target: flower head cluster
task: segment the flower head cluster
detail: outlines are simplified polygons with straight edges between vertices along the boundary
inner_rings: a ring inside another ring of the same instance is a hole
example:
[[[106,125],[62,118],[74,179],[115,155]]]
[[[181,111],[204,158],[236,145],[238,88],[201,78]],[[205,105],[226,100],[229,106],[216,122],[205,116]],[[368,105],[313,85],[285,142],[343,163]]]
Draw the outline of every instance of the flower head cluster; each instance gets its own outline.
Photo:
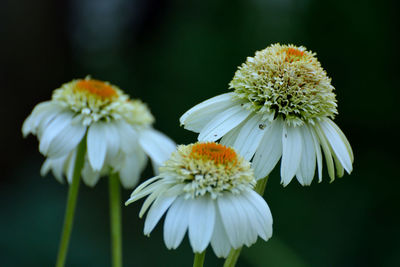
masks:
[[[226,257],[231,248],[238,248],[245,244],[249,246],[255,242],[258,236],[266,240],[272,236],[272,217],[268,207],[263,198],[254,191],[255,180],[249,162],[245,160],[232,149],[216,143],[197,143],[185,146],[181,144],[160,169],[160,174],[137,187],[126,204],[128,204],[148,195],[140,212],[141,217],[150,208],[145,222],[144,233],[149,235],[168,208],[164,226],[164,241],[168,248],[177,248],[188,229],[190,242],[194,252],[202,252],[210,242],[217,256]]]
[[[292,45],[284,45],[276,44],[257,52],[254,57],[248,57],[246,61],[238,69],[233,79],[230,83],[230,88],[234,90],[234,97],[248,101],[244,106],[255,112],[261,114],[270,121],[277,117],[282,117],[288,124],[301,125],[305,122],[312,122],[322,117],[328,117],[333,118],[337,112],[335,95],[333,92],[334,87],[331,84],[331,80],[321,66],[314,53],[308,51],[303,47],[296,47]]]
[[[317,162],[319,179],[322,180],[322,156],[321,147],[324,154],[331,180],[335,178],[335,164],[338,177],[343,176],[345,169],[349,174],[352,170],[353,156],[351,147],[345,136],[332,120],[337,112],[335,95],[330,80],[313,53],[309,52],[303,47],[275,44],[259,52],[253,57],[248,57],[246,62],[239,68],[229,86],[235,91],[214,97],[195,106],[182,115],[180,122],[185,128],[199,133],[198,141],[215,141],[221,138],[221,144],[231,146],[248,160],[252,159],[256,178],[260,179],[269,174],[282,157],[281,170],[282,184],[287,185],[295,175],[297,179],[302,185],[309,185],[313,179]]]
[[[54,175],[59,181],[63,181],[63,175],[67,175],[67,180],[71,182],[73,170],[78,145],[85,137],[87,146],[87,152],[82,174],[84,182],[91,186],[95,185],[102,174],[112,171],[119,172],[122,184],[126,187],[131,187],[136,184],[140,173],[143,169],[147,160],[146,154],[150,156],[157,166],[167,159],[171,152],[175,150],[175,145],[169,138],[151,127],[154,119],[146,105],[139,100],[132,100],[117,87],[108,83],[88,78],[75,80],[61,86],[61,88],[55,90],[51,100],[38,104],[24,123],[22,130],[25,137],[30,133],[37,135],[40,142],[39,149],[47,158],[42,168],[43,175],[52,170]]]

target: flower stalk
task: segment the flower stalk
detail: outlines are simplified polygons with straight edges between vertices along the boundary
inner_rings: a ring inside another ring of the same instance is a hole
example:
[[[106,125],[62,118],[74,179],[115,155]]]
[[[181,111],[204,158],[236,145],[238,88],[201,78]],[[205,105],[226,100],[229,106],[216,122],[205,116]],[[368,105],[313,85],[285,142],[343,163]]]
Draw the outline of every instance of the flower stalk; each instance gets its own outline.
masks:
[[[119,181],[118,173],[112,173],[109,178],[109,195],[110,217],[111,244],[112,262],[112,267],[122,267],[122,238],[121,215],[121,197]]]
[[[66,257],[72,229],[75,211],[77,200],[79,188],[81,172],[84,164],[84,157],[86,150],[86,138],[83,138],[78,147],[74,167],[72,182],[69,188],[67,204],[65,213],[63,229],[60,244],[56,263],[56,267],[63,267],[65,264]]]
[[[202,251],[204,252],[199,253],[195,253],[193,267],[203,267],[204,262],[205,258],[206,250]]]

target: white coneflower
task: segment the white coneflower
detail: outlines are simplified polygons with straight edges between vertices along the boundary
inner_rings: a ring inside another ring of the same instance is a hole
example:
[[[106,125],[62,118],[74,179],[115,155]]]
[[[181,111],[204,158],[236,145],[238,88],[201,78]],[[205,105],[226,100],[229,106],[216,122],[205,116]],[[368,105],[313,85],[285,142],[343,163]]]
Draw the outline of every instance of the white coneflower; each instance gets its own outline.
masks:
[[[226,257],[232,248],[236,249],[245,244],[249,246],[256,242],[258,235],[266,241],[272,236],[272,217],[268,206],[264,199],[253,190],[256,182],[249,162],[241,157],[232,149],[217,143],[196,143],[189,145],[181,145],[164,164],[160,169],[160,175],[150,179],[137,187],[126,204],[131,203],[149,195],[144,203],[140,212],[140,218],[149,208],[144,227],[144,234],[149,235],[163,215],[167,212],[164,224],[164,240],[167,248],[174,249],[179,246],[187,230],[192,248],[195,253],[199,253],[205,250],[210,242],[216,255],[220,257]]]
[[[247,160],[252,160],[257,180],[267,176],[281,158],[281,175],[283,185],[288,185],[294,176],[303,185],[309,185],[313,179],[317,161],[319,181],[322,179],[322,159],[321,146],[326,160],[329,175],[332,181],[335,176],[334,164],[339,177],[343,176],[345,170],[350,174],[352,170],[353,153],[350,145],[345,136],[339,128],[332,120],[337,112],[334,88],[331,84],[331,80],[323,69],[313,53],[308,51],[303,47],[276,44],[256,53],[254,57],[248,57],[245,63],[239,67],[229,87],[235,91],[214,97],[195,106],[186,112],[180,119],[181,124],[187,129],[198,132],[200,141],[214,141],[220,139],[222,144],[233,147]]]
[[[51,100],[38,104],[24,123],[22,130],[25,137],[30,133],[37,135],[40,142],[39,149],[47,158],[42,167],[42,175],[45,175],[50,169],[59,181],[63,181],[63,175],[67,175],[67,180],[71,182],[76,154],[78,145],[86,134],[87,153],[82,175],[84,181],[87,185],[94,186],[97,182],[101,175],[109,173],[111,169],[119,173],[120,179],[124,187],[131,188],[136,184],[147,160],[146,154],[152,159],[154,164],[158,166],[169,157],[170,153],[175,150],[175,144],[163,134],[150,127],[155,120],[146,105],[139,100],[132,100],[117,87],[108,83],[88,78],[75,80],[61,86],[61,88],[55,90]]]

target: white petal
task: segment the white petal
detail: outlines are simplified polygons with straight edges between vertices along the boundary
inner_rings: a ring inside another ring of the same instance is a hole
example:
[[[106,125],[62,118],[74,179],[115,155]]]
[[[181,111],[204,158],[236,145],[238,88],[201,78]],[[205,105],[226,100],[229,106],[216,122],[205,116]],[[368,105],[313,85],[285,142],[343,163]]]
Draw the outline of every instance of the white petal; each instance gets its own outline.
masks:
[[[316,154],[312,134],[309,129],[307,124],[299,127],[302,136],[303,142],[303,146],[301,159],[299,167],[297,171],[296,176],[299,181],[302,185],[310,185],[314,176],[316,164]]]
[[[135,150],[138,142],[138,135],[134,128],[126,122],[122,120],[120,120],[114,123],[120,136],[120,141],[122,150],[126,153],[128,154]]]
[[[231,245],[235,249],[241,247],[244,243],[245,236],[244,233],[246,225],[245,224],[246,220],[244,212],[239,209],[235,204],[230,194],[226,193],[223,197],[219,197],[217,200],[219,210],[224,228],[226,232]]]
[[[214,141],[219,139],[228,132],[238,125],[243,121],[250,115],[252,111],[244,109],[240,104],[236,105],[218,114],[207,123],[201,131],[198,137],[198,141]]]
[[[77,150],[73,150],[68,156],[65,162],[64,169],[68,183],[71,184],[73,179],[75,164],[76,162]]]
[[[317,161],[318,167],[318,172],[319,182],[323,181],[322,180],[322,166],[323,168],[322,157],[321,148],[318,137],[313,126],[309,125],[309,130],[312,135],[313,143],[314,143],[314,147],[316,154]]]
[[[32,112],[23,123],[22,130],[23,136],[25,137],[30,133],[36,134],[38,125],[40,124],[45,117],[49,117],[50,120],[59,114],[63,108],[59,105],[51,101],[46,101],[36,105]]]
[[[200,132],[207,123],[217,114],[236,104],[232,97],[234,93],[226,93],[212,98],[202,102],[193,107],[186,112],[181,116],[180,121],[181,125],[184,125],[184,128],[196,132]]]
[[[158,131],[153,129],[148,129],[141,132],[140,131],[139,142],[141,146],[148,156],[158,164],[161,164],[169,158],[172,152],[176,150],[176,144],[169,138],[165,135]]]
[[[259,220],[259,224],[261,225],[261,228],[257,228],[259,236],[265,240],[267,241],[272,235],[273,230],[272,226],[273,222],[272,216],[269,208],[267,204],[263,198],[253,190],[249,190],[249,191],[242,195],[253,205],[254,211],[254,213],[258,215],[255,219]]]
[[[333,121],[328,118],[324,120],[326,121],[325,122],[331,125],[331,127],[333,127],[340,136],[347,149],[348,153],[350,154],[351,162],[352,164],[354,160],[354,157],[352,149],[349,142],[344,134],[340,129]]]
[[[101,176],[99,171],[95,171],[92,169],[90,164],[86,161],[83,168],[82,173],[82,179],[86,185],[90,186],[91,187],[95,186],[100,178],[100,176]]]
[[[124,162],[119,171],[119,174],[121,182],[124,188],[128,189],[129,188],[133,188],[138,182],[140,178],[140,175],[145,167],[147,162],[147,158],[143,150],[139,147],[137,147],[137,150],[129,155],[125,156]]]
[[[106,154],[107,144],[106,137],[107,131],[104,129],[108,126],[103,122],[96,122],[90,126],[88,131],[87,138],[87,149],[88,159],[94,171],[99,171],[102,169]]]
[[[278,119],[274,121],[273,120],[272,124],[265,129],[266,132],[260,143],[258,148],[253,159],[253,166],[256,178],[256,179],[260,179],[266,177],[272,170],[275,166],[279,160],[282,154],[282,142],[283,120]]]
[[[231,249],[231,246],[229,240],[222,222],[221,216],[219,213],[219,211],[217,207],[216,216],[214,229],[214,233],[212,234],[211,245],[213,249],[213,250],[217,257],[227,257]]]
[[[48,152],[48,156],[56,158],[67,154],[77,147],[80,142],[84,136],[86,131],[86,127],[82,125],[81,121],[75,121],[75,118],[71,123],[60,132],[52,141],[49,147]]]
[[[234,149],[243,157],[247,160],[251,160],[260,142],[266,131],[264,128],[265,126],[265,121],[262,120],[262,115],[257,114],[248,119],[241,129],[239,134],[233,146]]]
[[[189,221],[190,205],[188,205],[189,201],[186,201],[182,195],[176,199],[169,209],[164,222],[164,241],[168,249],[175,249],[179,246],[182,241],[188,226]]]
[[[348,148],[342,138],[341,134],[342,133],[337,131],[332,125],[333,122],[330,123],[326,121],[321,121],[320,124],[321,128],[327,139],[334,153],[344,168],[348,173],[351,173],[352,169],[352,162],[351,155],[349,152]]]
[[[189,216],[189,235],[190,243],[195,253],[199,253],[204,251],[210,242],[212,234],[214,230],[215,220],[215,209],[214,202],[211,198],[207,197],[200,197],[192,200]]]
[[[119,128],[118,128],[116,123],[114,122],[108,122],[106,128],[105,126],[106,134],[107,147],[106,158],[107,162],[113,162],[113,160],[117,157],[120,150],[121,145],[121,141],[119,131],[118,133]]]
[[[155,200],[150,209],[147,215],[145,222],[144,229],[144,233],[145,235],[149,235],[163,215],[173,202],[176,198],[176,196],[171,196],[167,197],[163,196],[161,196]]]
[[[243,211],[244,224],[243,231],[243,236],[244,244],[249,247],[256,242],[257,238],[258,235],[256,230],[257,230],[254,226],[255,217],[253,213],[252,206],[244,196],[240,195],[236,195],[234,196],[235,200],[235,204],[239,210]]]
[[[302,151],[302,146],[303,142],[301,134],[299,127],[295,127],[289,126],[285,124],[283,129],[282,140],[282,152],[281,173],[282,183],[284,186],[288,185],[296,173],[300,163]]]
[[[63,167],[65,163],[67,156],[63,156],[65,157],[55,158],[57,159],[48,158],[46,159],[41,168],[41,170],[40,172],[42,176],[45,176],[48,172],[50,170],[52,171],[53,175],[60,183],[64,183],[63,174]]]
[[[47,155],[50,145],[55,137],[63,131],[66,127],[70,125],[71,122],[73,117],[73,113],[71,112],[65,112],[60,114],[51,121],[43,131],[43,135],[41,137],[40,142],[39,149],[42,154]]]
[[[231,147],[232,147],[236,140],[239,134],[242,127],[247,120],[245,120],[237,126],[227,133],[221,138],[220,143],[226,146]]]
[[[314,125],[314,129],[318,137],[318,138],[323,150],[327,166],[329,177],[330,175],[331,181],[333,181],[335,177],[335,173],[333,160],[332,158],[331,149],[325,135],[324,134],[319,124]]]

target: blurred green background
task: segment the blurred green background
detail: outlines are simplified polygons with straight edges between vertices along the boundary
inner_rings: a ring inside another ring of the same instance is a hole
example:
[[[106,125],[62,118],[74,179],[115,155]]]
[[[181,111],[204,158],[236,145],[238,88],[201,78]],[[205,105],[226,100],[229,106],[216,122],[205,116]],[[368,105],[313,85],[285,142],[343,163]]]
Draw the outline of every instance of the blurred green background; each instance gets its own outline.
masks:
[[[400,266],[399,195],[400,181],[398,172],[399,156],[397,149],[399,134],[396,128],[398,122],[399,78],[398,1],[246,0],[219,1],[215,0],[192,1],[164,0],[81,0],[59,1],[2,0],[0,4],[0,76],[2,97],[1,112],[3,124],[1,133],[2,171],[0,187],[0,266],[53,266],[56,256],[65,206],[67,186],[59,184],[51,175],[41,179],[39,172],[43,158],[38,151],[35,136],[23,139],[20,131],[22,123],[36,104],[49,99],[53,90],[63,83],[88,75],[118,85],[133,97],[141,99],[148,104],[157,121],[155,127],[169,135],[178,143],[194,142],[196,135],[179,127],[178,119],[187,109],[201,101],[226,91],[237,67],[256,51],[276,42],[303,45],[315,52],[336,88],[339,112],[335,121],[345,133],[353,147],[355,155],[354,172],[330,184],[326,174],[322,183],[314,183],[309,187],[302,187],[295,181],[284,189],[279,183],[279,172],[273,171],[265,196],[274,216],[274,235],[268,243],[260,241],[250,249],[245,249],[238,266],[261,266],[278,267],[295,266]],[[95,188],[81,187],[67,262],[67,266],[110,266],[107,180],[102,179]],[[142,235],[143,221],[138,218],[140,202],[123,208],[124,266],[192,266],[192,256],[187,237],[176,251],[167,251],[162,240],[162,225],[158,226],[149,238]],[[205,266],[220,266],[222,262],[208,249]],[[150,166],[143,174],[142,180],[152,175]],[[127,199],[131,191],[123,191],[123,200]]]

